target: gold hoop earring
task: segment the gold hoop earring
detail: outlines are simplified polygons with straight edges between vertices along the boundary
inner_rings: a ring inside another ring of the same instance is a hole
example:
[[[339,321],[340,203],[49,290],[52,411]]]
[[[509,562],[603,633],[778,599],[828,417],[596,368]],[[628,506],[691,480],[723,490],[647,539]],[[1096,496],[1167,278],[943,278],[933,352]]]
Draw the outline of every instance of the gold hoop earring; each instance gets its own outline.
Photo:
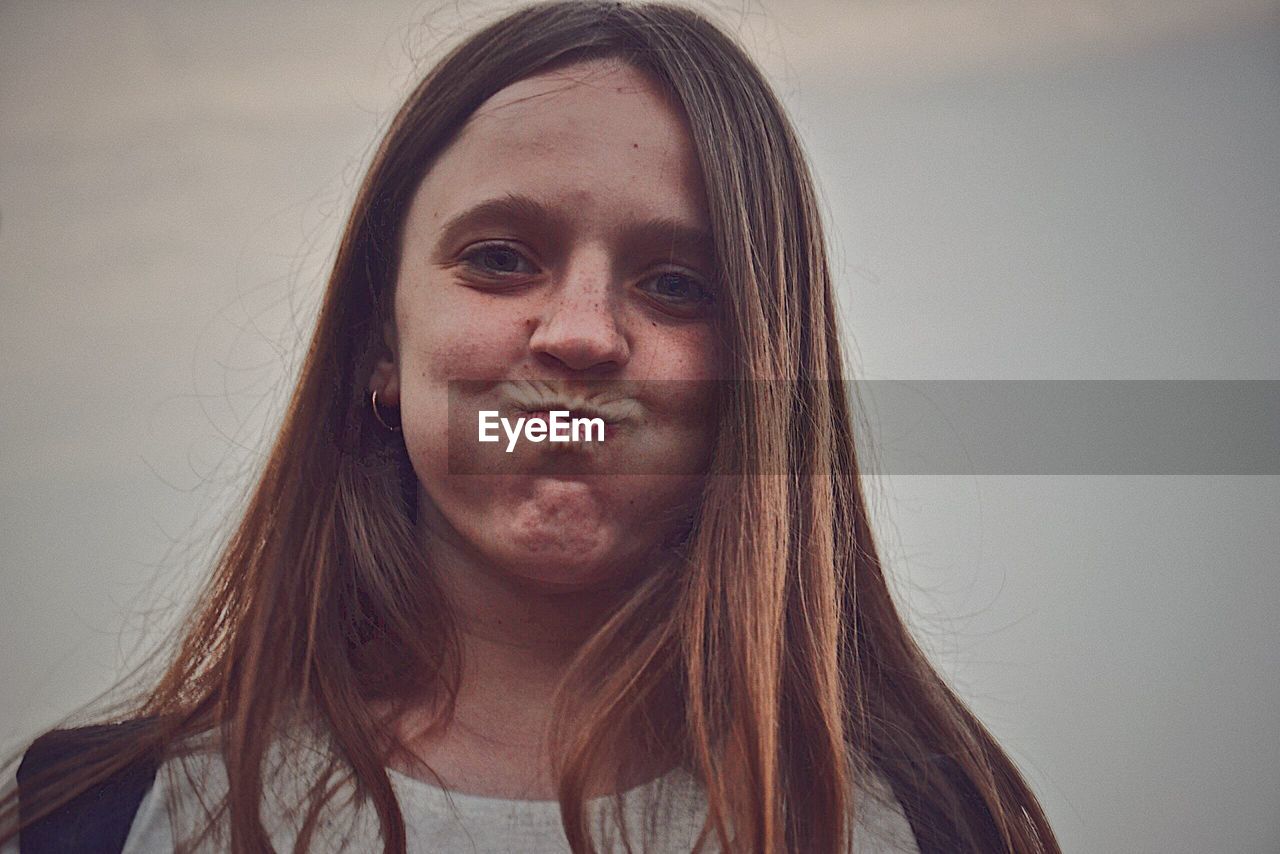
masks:
[[[373,390],[371,398],[372,411],[377,421],[388,431],[394,433],[399,432],[401,428],[393,426],[387,423],[382,416],[379,410],[377,402],[377,398],[378,390]]]

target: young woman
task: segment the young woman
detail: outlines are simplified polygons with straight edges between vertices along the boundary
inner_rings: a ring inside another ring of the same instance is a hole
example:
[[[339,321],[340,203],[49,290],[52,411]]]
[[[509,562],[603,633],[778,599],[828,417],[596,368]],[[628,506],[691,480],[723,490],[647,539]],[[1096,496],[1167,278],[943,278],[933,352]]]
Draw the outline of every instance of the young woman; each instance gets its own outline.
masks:
[[[894,609],[871,535],[859,482],[832,290],[813,185],[793,130],[759,70],[731,40],[695,12],[657,3],[557,2],[518,10],[462,42],[415,88],[382,141],[350,216],[297,389],[260,480],[162,680],[135,703],[99,726],[49,732],[25,751],[2,816],[12,849],[18,823],[23,850],[682,851],[1058,851],[1042,810],[1012,762],[926,661]],[[599,440],[562,443],[534,440],[556,410],[602,421]],[[525,428],[482,443],[477,418],[486,411]]]

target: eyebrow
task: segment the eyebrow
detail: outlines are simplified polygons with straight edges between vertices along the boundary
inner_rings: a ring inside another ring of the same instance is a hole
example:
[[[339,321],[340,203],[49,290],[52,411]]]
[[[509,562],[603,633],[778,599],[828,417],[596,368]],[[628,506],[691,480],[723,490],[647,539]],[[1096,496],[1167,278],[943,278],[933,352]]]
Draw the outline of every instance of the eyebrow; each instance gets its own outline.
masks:
[[[438,250],[448,252],[469,230],[502,225],[515,225],[545,236],[550,232],[565,226],[568,218],[560,211],[527,195],[511,193],[480,202],[450,217],[442,226],[437,244]],[[670,248],[673,255],[677,252],[692,254],[696,258],[710,264],[715,255],[713,238],[707,230],[677,218],[660,216],[627,223],[622,227],[622,248],[628,252],[654,251],[657,247]]]

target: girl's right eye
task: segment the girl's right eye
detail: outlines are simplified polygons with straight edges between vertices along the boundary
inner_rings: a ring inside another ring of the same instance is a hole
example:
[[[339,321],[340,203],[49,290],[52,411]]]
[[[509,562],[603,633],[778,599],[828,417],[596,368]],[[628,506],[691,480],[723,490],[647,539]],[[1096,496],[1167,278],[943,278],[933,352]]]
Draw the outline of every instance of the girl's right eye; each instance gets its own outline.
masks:
[[[536,272],[536,268],[519,250],[508,244],[500,243],[480,244],[461,255],[463,261],[474,270],[484,275],[493,276],[529,275]]]

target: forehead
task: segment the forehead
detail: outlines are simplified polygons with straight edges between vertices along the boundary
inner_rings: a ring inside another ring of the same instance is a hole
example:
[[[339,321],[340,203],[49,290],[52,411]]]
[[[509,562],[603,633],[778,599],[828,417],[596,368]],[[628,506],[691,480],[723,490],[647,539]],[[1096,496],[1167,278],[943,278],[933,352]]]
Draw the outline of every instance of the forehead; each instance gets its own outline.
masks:
[[[424,179],[415,199],[414,208],[427,207],[433,219],[487,200],[512,194],[532,197],[548,205],[571,210],[601,226],[624,217],[665,217],[705,228],[706,206],[702,178],[683,114],[647,75],[619,61],[593,60],[521,80],[495,94],[473,114]]]

